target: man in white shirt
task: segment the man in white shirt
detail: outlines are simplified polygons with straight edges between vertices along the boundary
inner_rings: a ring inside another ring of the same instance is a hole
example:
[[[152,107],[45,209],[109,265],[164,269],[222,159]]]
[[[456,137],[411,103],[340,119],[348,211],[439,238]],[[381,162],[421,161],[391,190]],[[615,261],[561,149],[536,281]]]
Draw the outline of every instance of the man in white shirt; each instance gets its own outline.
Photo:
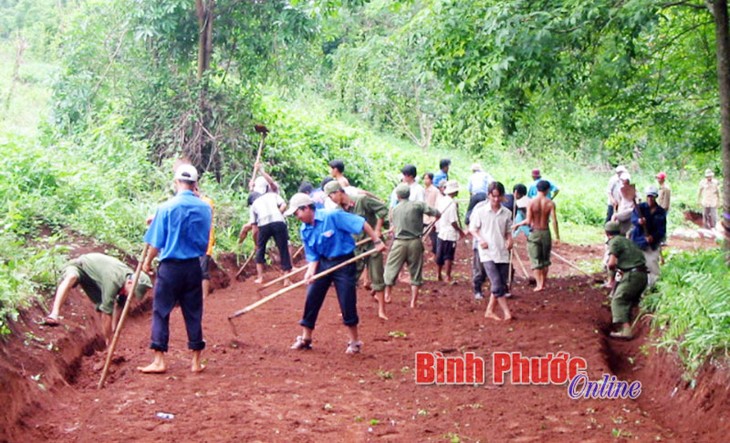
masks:
[[[628,173],[626,167],[622,165],[618,165],[615,170],[615,174],[610,177],[607,188],[607,211],[606,222],[610,222],[619,203],[621,182],[620,177],[622,173]]]
[[[266,248],[269,239],[273,237],[279,251],[281,269],[286,273],[292,269],[291,259],[288,248],[288,230],[283,213],[286,209],[286,202],[278,193],[278,184],[260,167],[259,172],[263,175],[255,180],[258,180],[263,177],[266,182],[265,186],[260,180],[258,184],[259,190],[265,192],[250,205],[250,222],[257,226],[258,232],[255,257],[257,276],[255,283],[262,284]],[[292,283],[287,278],[284,282],[285,286]]]
[[[436,262],[438,269],[438,280],[442,282],[442,269],[445,268],[445,281],[450,284],[452,280],[451,273],[452,265],[454,260],[457,241],[466,235],[459,225],[458,214],[458,206],[454,199],[459,191],[459,185],[457,181],[453,180],[449,180],[446,184],[444,194],[437,202],[437,210],[442,214],[436,223],[438,232],[436,258]]]
[[[486,196],[488,185],[494,180],[488,173],[484,172],[480,164],[474,163],[471,168],[473,173],[469,180],[468,187],[468,191],[472,196],[478,193],[484,193]]]
[[[425,202],[425,188],[416,182],[417,172],[417,168],[413,165],[407,164],[402,168],[401,172],[403,176],[402,181],[410,187],[410,194],[409,201],[418,201]],[[393,208],[397,204],[398,200],[394,190],[391,194],[390,201],[390,207]]]
[[[505,296],[509,290],[509,283],[508,279],[510,262],[509,257],[509,251],[513,245],[511,232],[512,218],[510,211],[500,205],[504,195],[504,186],[499,182],[493,182],[488,189],[488,204],[475,207],[470,219],[470,231],[478,242],[478,249],[481,261],[490,281],[491,289],[491,296],[484,316],[494,320],[503,320],[494,313],[495,302],[499,304],[504,314],[504,320],[511,320],[512,318]]]

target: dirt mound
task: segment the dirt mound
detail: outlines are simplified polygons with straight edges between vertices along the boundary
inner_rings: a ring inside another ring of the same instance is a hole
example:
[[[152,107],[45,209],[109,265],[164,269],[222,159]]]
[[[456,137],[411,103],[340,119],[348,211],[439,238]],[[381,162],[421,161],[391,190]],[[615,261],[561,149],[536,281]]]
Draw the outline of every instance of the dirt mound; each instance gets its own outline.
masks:
[[[83,294],[75,294],[64,311],[75,313],[86,321],[51,330],[24,320],[11,340],[3,345],[3,392],[9,392],[0,440],[142,440],[179,441],[181,434],[187,440],[332,441],[367,441],[379,438],[395,441],[477,441],[539,441],[570,440],[605,441],[615,439],[708,441],[730,430],[722,420],[730,411],[720,389],[688,392],[682,385],[674,397],[665,394],[666,386],[677,385],[678,372],[648,370],[651,357],[642,355],[643,338],[626,343],[610,341],[605,336],[611,319],[605,291],[566,265],[556,263],[553,270],[562,277],[549,279],[547,291],[535,294],[519,272],[509,303],[518,321],[500,322],[484,319],[485,301],[474,301],[469,281],[469,247],[460,243],[454,274],[456,285],[435,281],[434,264],[427,264],[422,295],[417,309],[408,309],[409,288],[401,283],[396,287],[387,322],[378,319],[376,305],[365,290],[359,292],[360,335],[365,344],[362,355],[345,356],[346,335],[332,289],[321,312],[312,351],[292,351],[287,348],[301,331],[297,324],[304,304],[304,288],[295,290],[235,320],[239,335],[235,337],[227,323],[228,314],[261,298],[251,279],[216,290],[206,301],[204,324],[208,368],[203,374],[191,374],[182,316],[172,313],[168,374],[158,376],[139,375],[134,368],[150,361],[148,313],[143,312],[127,322],[105,390],[95,389],[100,373],[93,368],[105,357],[98,350],[99,330]],[[491,383],[493,351],[520,352],[525,356],[542,356],[563,351],[586,359],[591,381],[609,373],[627,380],[641,380],[645,390],[637,400],[570,400],[564,386],[544,386]],[[415,353],[420,351],[455,356],[471,351],[486,360],[487,378],[484,384],[457,386],[415,385]],[[603,248],[560,245],[555,250],[569,260],[600,258]],[[220,257],[220,270],[235,272],[235,257]],[[23,344],[26,330],[43,340]],[[718,370],[709,377],[721,384],[727,372]],[[715,421],[704,421],[705,415],[714,415]],[[268,271],[267,278],[276,277],[277,271]],[[50,342],[62,351],[48,350]],[[521,256],[528,257],[521,242]],[[667,363],[658,359],[656,369]],[[717,429],[703,429],[708,422]]]

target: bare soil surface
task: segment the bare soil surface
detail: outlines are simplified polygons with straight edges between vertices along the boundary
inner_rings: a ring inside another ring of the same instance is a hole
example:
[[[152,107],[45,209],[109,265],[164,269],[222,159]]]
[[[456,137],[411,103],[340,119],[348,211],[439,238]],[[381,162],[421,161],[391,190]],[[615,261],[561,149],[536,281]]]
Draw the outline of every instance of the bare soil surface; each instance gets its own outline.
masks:
[[[97,390],[104,354],[99,324],[85,295],[75,291],[63,307],[64,325],[53,328],[36,324],[42,310],[29,311],[14,325],[15,334],[0,347],[0,441],[286,441],[307,442],[336,441],[632,441],[724,441],[729,431],[728,368],[706,367],[693,389],[670,356],[656,354],[646,340],[648,325],[642,321],[639,338],[624,343],[606,338],[611,323],[606,291],[596,283],[602,276],[587,276],[555,259],[547,290],[536,294],[517,265],[510,306],[516,321],[498,322],[484,318],[485,301],[474,301],[470,281],[470,247],[460,242],[453,285],[435,281],[435,264],[426,264],[425,282],[417,309],[408,308],[408,285],[398,283],[386,322],[377,318],[377,306],[365,289],[358,289],[362,354],[345,355],[347,337],[332,288],[318,320],[312,351],[292,351],[289,347],[301,330],[297,323],[303,309],[305,288],[296,289],[233,321],[239,334],[235,337],[226,317],[279,287],[258,293],[252,278],[235,281],[236,259],[224,256],[213,276],[214,293],[206,300],[204,323],[207,369],[201,374],[190,373],[190,356],[180,310],[173,312],[167,374],[142,375],[134,368],[151,362],[149,301],[137,307],[125,325],[105,389]],[[605,372],[626,381],[641,380],[643,391],[637,400],[570,400],[565,386],[499,385],[491,384],[491,356],[494,351],[521,352],[528,357],[564,352],[587,359],[589,379],[600,379]],[[487,382],[476,386],[420,386],[414,380],[414,354],[419,351],[439,351],[450,357],[473,351],[487,362]],[[601,258],[603,246],[560,245],[554,250],[572,263]],[[520,242],[517,250],[529,269],[525,244]],[[277,277],[277,271],[269,270],[266,278]],[[161,411],[174,417],[159,418]]]

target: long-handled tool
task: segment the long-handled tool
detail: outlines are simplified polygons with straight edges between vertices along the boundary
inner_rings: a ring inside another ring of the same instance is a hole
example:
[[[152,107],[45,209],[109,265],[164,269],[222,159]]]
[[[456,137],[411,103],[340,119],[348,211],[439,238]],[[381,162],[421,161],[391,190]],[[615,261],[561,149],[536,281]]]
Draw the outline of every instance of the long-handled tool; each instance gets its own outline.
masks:
[[[269,131],[265,125],[261,124],[256,124],[254,127],[255,131],[260,134],[260,141],[254,166],[251,182],[251,184],[256,177],[257,173],[257,169],[260,162],[264,144],[265,139]]]
[[[297,274],[306,269],[309,265],[303,265],[303,266],[293,269],[288,273],[268,282],[260,287],[257,291],[260,291],[273,285]],[[367,238],[361,240],[356,243],[356,247],[361,245],[370,242],[372,239],[369,237],[365,237]],[[383,234],[389,233],[390,229],[383,232]]]
[[[245,314],[274,299],[290,291],[308,283],[307,279],[300,281],[273,293],[244,308],[240,309],[229,316],[228,320],[234,333],[237,337],[237,333],[233,320],[235,318]],[[366,252],[349,259],[333,267],[314,275],[311,279],[315,280],[320,278],[342,268],[343,267],[380,251],[377,249],[372,249]]]
[[[109,367],[125,320],[137,287],[143,263],[145,262],[149,249],[149,245],[145,244],[142,254],[135,271],[131,291],[127,294],[127,298],[119,320],[111,343],[108,349],[105,364],[97,388],[101,389],[104,385],[108,372]]]
[[[244,263],[240,268],[237,273],[236,272],[235,278],[237,278],[241,275],[248,264],[253,258],[255,254],[255,251],[253,251]]]
[[[551,254],[570,267],[586,275],[587,276],[592,277],[594,276],[581,269],[574,264],[569,261],[565,258],[558,254],[554,251],[551,251]]]
[[[513,246],[510,250],[509,260],[508,279],[508,293],[511,293],[513,272],[513,263],[514,247],[514,243]],[[513,197],[512,210],[512,221],[515,217],[516,207],[516,202]],[[508,235],[512,235],[511,229]]]
[[[524,264],[520,257],[520,256],[517,252],[513,246],[513,253],[516,258],[522,272],[524,276],[527,280],[531,282],[535,281],[534,277],[530,277]]]

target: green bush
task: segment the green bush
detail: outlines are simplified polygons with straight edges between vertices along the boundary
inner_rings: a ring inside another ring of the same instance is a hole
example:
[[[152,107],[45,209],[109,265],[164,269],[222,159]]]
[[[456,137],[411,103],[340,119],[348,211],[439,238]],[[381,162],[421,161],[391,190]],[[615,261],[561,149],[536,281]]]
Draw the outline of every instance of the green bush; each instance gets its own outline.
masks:
[[[646,297],[642,303],[643,308],[654,313],[653,326],[661,333],[657,346],[677,352],[691,375],[709,359],[722,356],[727,358],[730,347],[730,274],[724,260],[724,252],[718,249],[695,252],[682,252],[671,256],[662,270],[662,276],[657,285],[657,290]]]

